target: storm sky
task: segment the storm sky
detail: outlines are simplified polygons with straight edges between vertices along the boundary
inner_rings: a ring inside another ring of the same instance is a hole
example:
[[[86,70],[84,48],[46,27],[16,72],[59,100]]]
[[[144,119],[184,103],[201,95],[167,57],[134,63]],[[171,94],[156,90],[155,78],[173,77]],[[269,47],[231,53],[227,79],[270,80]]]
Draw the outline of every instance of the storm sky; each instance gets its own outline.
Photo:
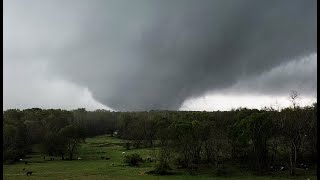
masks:
[[[4,0],[4,109],[13,108],[58,108],[71,109],[82,107],[89,109],[108,109],[124,111],[156,110],[226,110],[243,106],[257,108],[273,105],[288,106],[288,98],[291,90],[299,91],[302,106],[316,101],[317,66],[317,9],[316,0],[142,0]]]

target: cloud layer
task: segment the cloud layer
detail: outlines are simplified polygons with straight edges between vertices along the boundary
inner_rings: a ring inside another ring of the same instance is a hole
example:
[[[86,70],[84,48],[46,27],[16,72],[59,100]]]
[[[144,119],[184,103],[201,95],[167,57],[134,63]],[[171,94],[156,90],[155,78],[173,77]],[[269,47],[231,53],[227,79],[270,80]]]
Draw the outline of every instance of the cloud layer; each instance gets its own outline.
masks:
[[[257,76],[241,79],[239,79],[237,83],[225,89],[216,90],[216,92],[223,92],[226,94],[248,94],[265,95],[263,94],[272,95],[281,95],[286,96],[293,90],[297,91],[302,95],[309,97],[316,97],[317,79],[317,54],[312,54],[298,59],[294,59],[288,62],[275,67],[268,71],[262,73]]]
[[[317,96],[316,87],[317,79],[316,75],[317,71],[317,54],[312,54],[312,55],[283,64],[273,68],[269,71],[263,73],[257,76],[246,79],[240,80],[235,84],[227,88],[211,91],[202,96],[189,98],[185,101],[180,108],[180,110],[228,110],[235,109],[240,107],[255,108],[273,107],[275,109],[279,109],[293,105],[289,98],[292,89],[298,92],[299,97],[297,102],[299,106],[303,106],[310,105],[317,101]]]
[[[47,64],[42,61],[37,61],[27,62],[23,61],[18,63],[16,62],[4,61],[4,97],[3,101],[4,109],[18,108],[21,109],[38,107],[48,109],[52,108],[61,109],[66,109],[70,110],[80,108],[85,108],[89,110],[102,109],[111,109],[94,100],[90,91],[87,89],[63,80],[49,77],[46,73],[47,69]]]
[[[208,92],[235,86],[248,87],[253,86],[256,79],[263,79],[267,84],[261,84],[252,90],[247,87],[246,92],[257,92],[261,94],[282,94],[297,86],[296,80],[304,82],[303,93],[315,92],[316,71],[291,70],[296,59],[316,53],[316,0],[273,0],[269,1],[259,0],[205,0],[199,1],[185,0],[169,1],[139,0],[135,1],[95,0],[90,1],[80,0],[68,1],[54,0],[42,1],[32,0],[27,3],[23,1],[7,0],[4,4],[4,49],[5,61],[21,61],[34,62],[36,58],[47,63],[48,68],[45,73],[50,77],[55,77],[71,83],[81,87],[87,87],[95,99],[104,104],[117,110],[178,109],[187,98],[200,96]],[[285,70],[275,69],[287,63]],[[283,86],[282,82],[291,82],[291,85]],[[288,71],[290,75],[283,75],[283,71]],[[309,66],[300,62],[299,66]],[[238,91],[239,96],[244,92]]]

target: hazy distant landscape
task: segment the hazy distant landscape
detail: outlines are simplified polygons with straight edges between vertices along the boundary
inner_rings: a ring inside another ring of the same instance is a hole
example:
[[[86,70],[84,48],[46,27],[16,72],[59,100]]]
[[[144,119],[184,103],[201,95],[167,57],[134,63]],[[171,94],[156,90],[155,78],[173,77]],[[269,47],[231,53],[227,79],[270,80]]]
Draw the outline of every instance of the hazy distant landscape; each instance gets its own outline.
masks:
[[[3,59],[3,179],[185,179],[304,179],[317,179],[317,0],[112,0],[4,0]]]

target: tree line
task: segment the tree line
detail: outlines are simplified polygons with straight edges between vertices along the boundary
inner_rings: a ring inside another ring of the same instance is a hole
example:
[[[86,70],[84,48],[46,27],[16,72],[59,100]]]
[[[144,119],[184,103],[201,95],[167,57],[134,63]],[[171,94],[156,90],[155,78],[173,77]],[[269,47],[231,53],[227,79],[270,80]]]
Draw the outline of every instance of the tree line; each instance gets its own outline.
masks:
[[[271,108],[262,110],[241,108],[230,111],[201,112],[183,111],[159,111],[137,112],[112,112],[104,110],[88,111],[81,109],[70,111],[58,109],[41,109],[37,108],[21,110],[17,109],[6,110],[3,114],[3,162],[11,163],[17,161],[32,151],[32,147],[36,144],[40,146],[43,153],[52,156],[59,156],[63,159],[73,160],[80,144],[88,137],[105,134],[115,135],[128,142],[123,145],[128,149],[135,148],[158,147],[159,151],[157,167],[159,171],[165,171],[171,167],[188,169],[193,172],[205,167],[217,167],[222,168],[228,164],[237,164],[261,174],[276,170],[281,167],[288,168],[291,174],[295,174],[295,170],[303,164],[310,166],[316,165],[317,153],[317,105],[315,102],[312,106],[302,107],[296,106],[283,109],[278,111]]]

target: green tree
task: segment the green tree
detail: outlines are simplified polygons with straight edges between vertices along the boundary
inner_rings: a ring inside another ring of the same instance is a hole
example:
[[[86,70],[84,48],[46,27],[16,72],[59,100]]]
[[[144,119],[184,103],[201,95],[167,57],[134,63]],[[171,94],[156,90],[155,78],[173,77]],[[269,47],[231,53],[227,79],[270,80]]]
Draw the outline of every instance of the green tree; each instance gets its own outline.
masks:
[[[64,142],[66,143],[66,151],[69,156],[69,159],[72,160],[74,156],[74,155],[77,151],[81,142],[83,142],[82,135],[81,137],[82,130],[80,127],[73,125],[69,125],[60,130],[59,135],[61,137],[62,137],[66,138]]]
[[[268,160],[267,157],[268,149],[267,142],[270,138],[272,134],[272,122],[268,113],[264,112],[260,113],[256,113],[249,116],[237,122],[236,126],[240,129],[241,134],[239,134],[239,138],[243,138],[247,140],[249,145],[251,145],[253,153],[254,153],[254,158],[255,164],[258,169],[258,172],[261,174],[263,170],[266,170]]]

